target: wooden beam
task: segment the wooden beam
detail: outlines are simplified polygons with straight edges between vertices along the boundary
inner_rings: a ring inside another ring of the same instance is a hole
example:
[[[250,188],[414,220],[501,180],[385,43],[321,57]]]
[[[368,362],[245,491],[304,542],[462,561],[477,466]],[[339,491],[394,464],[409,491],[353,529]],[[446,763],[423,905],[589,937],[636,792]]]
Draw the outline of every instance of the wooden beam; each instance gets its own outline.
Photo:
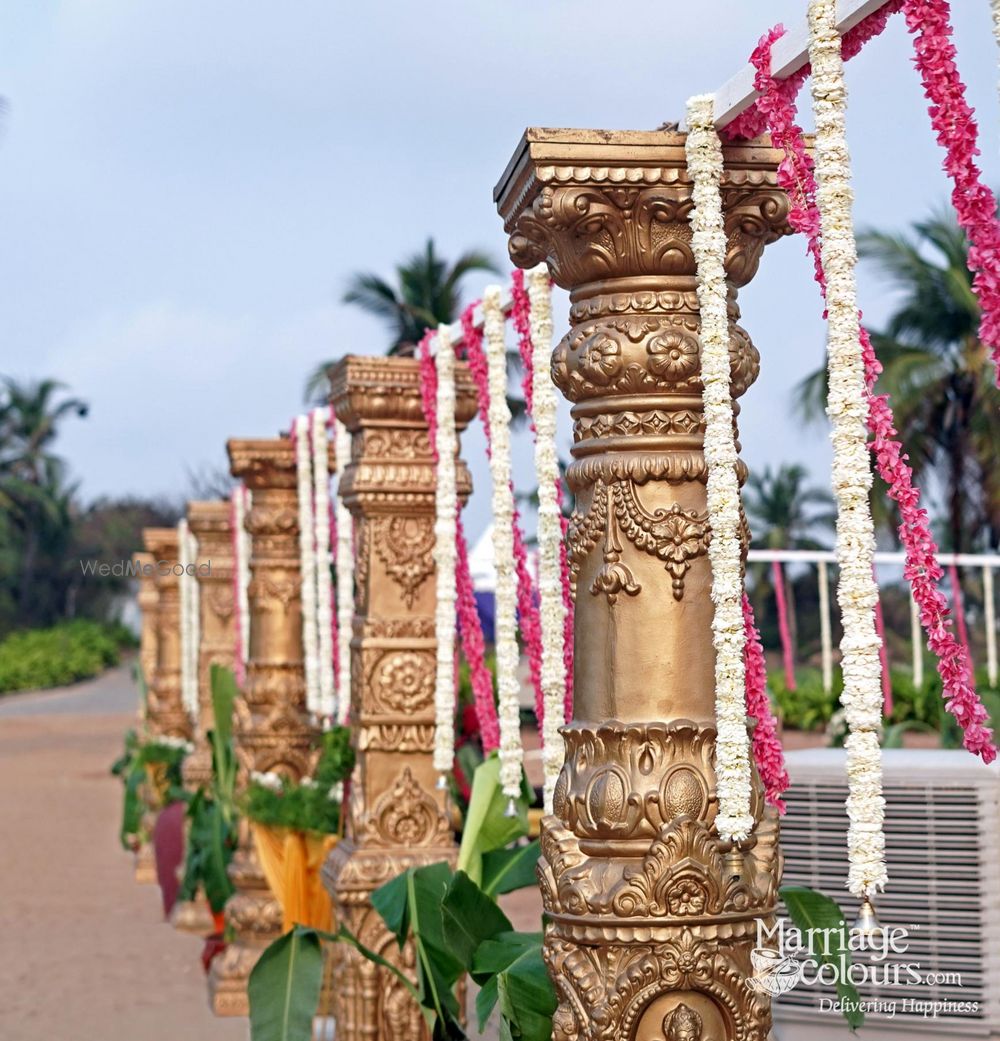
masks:
[[[760,96],[753,86],[756,70],[749,62],[745,67],[715,93],[716,128],[721,129],[749,107]],[[808,25],[804,22],[796,28],[787,32],[774,45],[772,52],[772,72],[778,78],[786,78],[801,69],[808,61]],[[886,5],[891,0],[841,0],[838,4],[838,30],[842,36],[869,16]]]

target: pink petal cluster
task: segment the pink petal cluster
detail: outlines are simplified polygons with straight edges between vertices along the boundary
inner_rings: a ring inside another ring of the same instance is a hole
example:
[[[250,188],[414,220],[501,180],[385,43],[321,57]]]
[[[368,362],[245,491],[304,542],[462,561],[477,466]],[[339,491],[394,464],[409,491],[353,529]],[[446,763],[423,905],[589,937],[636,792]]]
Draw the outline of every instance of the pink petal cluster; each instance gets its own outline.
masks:
[[[779,636],[782,648],[783,661],[786,689],[794,692],[797,688],[794,664],[794,650],[792,644],[784,585],[783,570],[779,561],[772,561],[771,567],[778,618]]]
[[[868,393],[868,426],[873,436],[872,447],[879,473],[888,486],[888,495],[899,505],[901,520],[899,535],[907,556],[903,572],[918,606],[929,649],[937,656],[946,708],[964,730],[964,747],[991,763],[997,756],[988,724],[988,714],[974,688],[968,655],[952,634],[948,604],[938,585],[943,573],[937,558],[937,547],[931,535],[927,511],[920,506],[920,494],[898,437],[887,395],[876,394],[874,388],[882,370],[867,332],[862,326],[860,340]],[[791,197],[790,223],[805,234],[816,266],[815,277],[825,298],[826,284],[820,259],[819,220],[815,199],[816,183],[793,100],[784,93],[770,71],[771,34],[766,35],[752,60],[758,72],[755,82],[775,143],[785,151],[785,160],[778,169],[779,181]]]
[[[756,721],[752,741],[754,759],[764,787],[766,800],[783,814],[786,808],[781,796],[789,787],[790,781],[785,765],[782,747],[767,691],[766,666],[759,633],[756,627],[753,610],[748,597],[744,592],[742,603],[745,633],[744,658],[747,715]]]
[[[903,7],[903,0],[893,0],[864,19],[856,26],[845,34],[842,40],[841,51],[844,61],[848,61],[859,53],[867,42],[881,34],[887,24],[889,17]],[[728,124],[722,131],[724,138],[730,140],[755,138],[768,129],[769,123],[765,108],[761,104],[761,99],[757,99],[752,105]],[[777,81],[778,88],[790,103],[794,101],[801,87],[811,72],[811,66],[807,63],[788,78]],[[784,28],[780,23],[762,37],[751,57],[751,63],[759,70],[761,58],[765,56],[770,67],[770,54],[772,45],[785,34]]]
[[[517,583],[517,601],[519,625],[526,652],[535,698],[536,717],[540,727],[544,719],[544,703],[541,681],[541,626],[535,584],[528,568],[526,547],[518,510],[515,504],[513,516],[513,537]],[[492,440],[488,415],[490,401],[488,367],[483,347],[483,332],[475,327],[473,320],[474,303],[463,312],[461,319],[466,358],[476,388],[480,416],[486,437],[487,455],[491,454]]]
[[[522,387],[532,430],[534,432],[532,387],[534,374],[533,359],[533,342],[531,332],[531,309],[530,298],[524,287],[524,271],[516,268],[512,276],[512,304],[511,317],[519,338],[519,347],[524,371]],[[573,692],[574,630],[574,604],[572,596],[567,547],[568,518],[561,515],[562,539],[560,547],[561,586],[564,609],[563,655],[565,674],[565,690],[564,713],[566,723],[572,718]],[[564,494],[562,481],[556,480],[557,501],[562,508]]]
[[[931,103],[928,109],[938,142],[946,151],[943,167],[953,183],[952,202],[960,224],[969,240],[968,266],[973,275],[973,288],[980,305],[979,338],[990,350],[1000,385],[1000,225],[995,195],[983,182],[976,158],[980,153],[978,146],[978,129],[973,109],[966,100],[966,89],[955,64],[956,49],[951,37],[950,8],[946,0],[905,0],[903,8],[908,30],[914,35],[915,65],[920,74],[926,96]]]
[[[460,512],[456,518],[456,605],[463,652],[469,666],[474,705],[484,752],[488,754],[499,746],[499,724],[491,674],[485,663],[484,640],[478,611],[476,606],[463,524]],[[428,433],[435,464],[438,460],[436,445],[437,421],[436,403],[437,387],[437,370],[429,350],[433,334],[430,330],[422,339],[418,350],[421,396],[424,414],[428,424]]]

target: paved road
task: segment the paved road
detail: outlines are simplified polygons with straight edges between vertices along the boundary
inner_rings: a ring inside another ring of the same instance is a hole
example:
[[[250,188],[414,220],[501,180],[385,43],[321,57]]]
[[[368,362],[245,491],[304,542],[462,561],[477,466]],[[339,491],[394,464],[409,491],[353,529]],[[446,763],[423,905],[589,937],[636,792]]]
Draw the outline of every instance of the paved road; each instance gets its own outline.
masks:
[[[215,1019],[208,1010],[205,983],[199,960],[200,941],[163,923],[157,888],[134,883],[132,858],[117,845],[121,789],[107,769],[120,750],[124,731],[135,722],[136,696],[129,668],[120,668],[94,681],[56,691],[0,697],[0,1040],[13,1041],[246,1041],[246,1021]]]

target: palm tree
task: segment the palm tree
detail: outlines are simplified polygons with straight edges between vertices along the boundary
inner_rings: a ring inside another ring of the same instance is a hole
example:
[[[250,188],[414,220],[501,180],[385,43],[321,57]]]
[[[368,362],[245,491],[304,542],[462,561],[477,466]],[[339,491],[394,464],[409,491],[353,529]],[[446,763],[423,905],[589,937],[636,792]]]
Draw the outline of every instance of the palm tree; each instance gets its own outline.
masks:
[[[63,461],[51,452],[62,419],[70,415],[86,417],[89,407],[76,397],[57,397],[64,385],[50,379],[23,384],[11,378],[3,378],[3,396],[0,400],[0,502],[8,508],[10,523],[5,534],[12,557],[17,558],[14,599],[21,618],[26,621],[41,615],[49,606],[40,602],[41,591],[35,589],[34,577],[39,554],[49,545],[62,546],[66,541],[72,524],[71,509],[74,489],[65,487]]]
[[[859,237],[859,255],[874,262],[902,297],[884,329],[871,335],[884,370],[877,389],[891,396],[898,429],[915,472],[933,478],[944,499],[948,542],[955,551],[969,550],[978,541],[994,546],[1000,538],[1000,411],[988,352],[978,337],[980,311],[968,266],[968,245],[951,212],[942,212],[914,225],[912,235],[870,231]],[[798,406],[808,419],[822,415],[826,396],[825,371],[812,374],[797,389]]]
[[[387,350],[388,355],[412,355],[427,329],[455,321],[459,315],[461,282],[466,275],[474,271],[497,272],[497,268],[490,256],[478,251],[466,251],[451,265],[436,253],[433,239],[429,238],[423,251],[417,253],[396,268],[396,286],[377,274],[368,272],[355,273],[349,280],[341,302],[356,306],[383,321],[392,336]],[[330,363],[326,361],[311,374],[306,385],[306,399],[313,400],[325,396],[327,373]]]

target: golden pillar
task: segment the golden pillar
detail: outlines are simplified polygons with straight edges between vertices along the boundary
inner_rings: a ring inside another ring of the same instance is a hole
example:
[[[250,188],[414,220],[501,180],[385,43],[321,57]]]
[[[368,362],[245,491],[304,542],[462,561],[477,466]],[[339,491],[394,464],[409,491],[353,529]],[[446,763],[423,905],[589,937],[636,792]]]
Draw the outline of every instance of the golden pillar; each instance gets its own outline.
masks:
[[[207,736],[214,726],[210,668],[215,664],[232,669],[234,661],[234,599],[230,504],[226,501],[189,501],[187,512],[189,528],[197,542],[196,577],[199,589],[198,710],[194,728],[194,751],[185,758],[182,771],[185,786],[192,791],[212,783],[212,752]],[[214,922],[204,895],[200,892],[195,900],[177,903],[171,921],[176,928],[201,935],[213,932]]]
[[[413,970],[413,949],[400,952],[370,904],[370,892],[408,868],[454,858],[455,848],[445,792],[437,789],[433,763],[435,660],[434,622],[436,591],[433,558],[436,475],[420,396],[418,363],[414,359],[349,357],[331,370],[332,403],[352,435],[352,458],[343,471],[339,491],[353,518],[357,550],[355,608],[351,657],[352,679],[351,717],[358,759],[351,783],[346,835],[331,854],[323,873],[338,917],[368,946],[407,970]],[[421,1013],[395,978],[341,944],[335,1011],[338,1041],[413,1041],[426,1036]],[[464,366],[457,367],[457,426],[462,430],[475,413],[475,392]],[[463,500],[472,490],[467,469],[458,464],[458,489]]]
[[[214,724],[211,688],[211,668],[214,663],[232,670],[234,663],[234,603],[232,537],[230,504],[226,501],[188,502],[187,516],[190,530],[197,542],[196,572],[199,591],[198,709],[194,737],[195,751],[184,760],[183,775],[186,786],[193,790],[212,781],[212,755],[207,736]]]
[[[151,553],[145,552],[135,552],[132,559],[137,570],[138,582],[137,602],[141,613],[139,660],[140,674],[144,688],[147,692],[152,681],[156,665],[157,655],[156,632],[157,622],[156,613],[158,598],[154,574],[155,561]],[[144,702],[142,712],[144,719],[146,714],[146,707]]]
[[[175,737],[190,740],[192,733],[192,720],[182,702],[181,689],[180,608],[178,564],[178,534],[176,528],[146,528],[144,532],[146,550],[154,557],[154,580],[157,597],[156,620],[156,663],[149,692],[147,721],[149,732],[155,736]]]
[[[262,440],[231,440],[228,445],[232,474],[250,489],[253,502],[245,523],[251,537],[249,602],[250,632],[246,688],[236,705],[234,735],[243,784],[251,772],[278,772],[294,780],[310,774],[317,754],[315,730],[306,712],[303,661],[299,524],[295,451],[289,438]],[[217,1015],[248,1015],[247,984],[249,973],[266,946],[281,934],[282,908],[269,890],[254,848],[250,821],[240,823],[239,843],[228,872],[237,890],[226,905],[226,920],[237,937],[213,963],[209,984],[212,1007]]]
[[[557,284],[570,291],[570,330],[553,352],[552,379],[572,404],[574,442],[568,479],[576,500],[568,538],[576,601],[574,720],[563,730],[567,759],[555,789],[554,814],[543,821],[540,879],[547,916],[545,957],[559,993],[555,1041],[737,1041],[764,1041],[770,1030],[769,1000],[749,985],[757,918],[773,915],[780,869],[776,815],[764,809],[759,778],[754,778],[755,833],[738,851],[721,842],[712,824],[717,813],[711,583],[700,373],[699,313],[689,219],[692,205],[682,133],[528,129],[495,192],[515,265],[526,267],[546,261]],[[775,182],[780,153],[759,141],[726,147],[722,191],[726,230],[733,395],[741,396],[757,375],[760,356],[738,323],[737,289],[754,276],[764,246],[787,232],[788,201]]]

